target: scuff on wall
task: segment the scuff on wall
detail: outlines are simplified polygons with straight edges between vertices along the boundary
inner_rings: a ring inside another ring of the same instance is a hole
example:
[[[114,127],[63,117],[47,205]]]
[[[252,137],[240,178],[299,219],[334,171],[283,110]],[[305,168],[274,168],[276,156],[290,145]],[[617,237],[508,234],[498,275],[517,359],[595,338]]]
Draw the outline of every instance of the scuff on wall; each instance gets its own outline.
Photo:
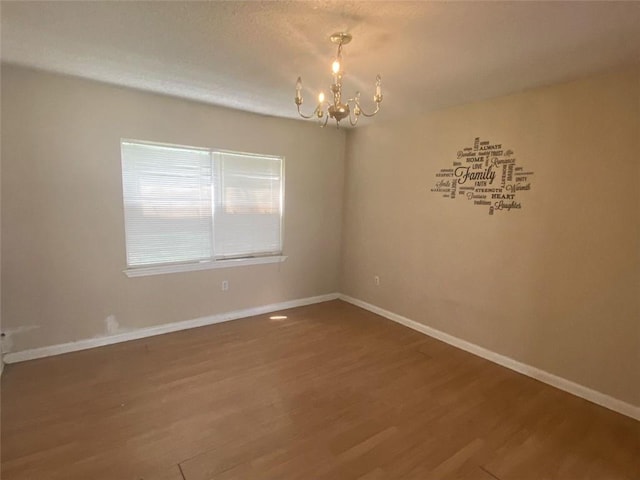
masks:
[[[120,328],[120,327],[119,323],[116,318],[113,314],[105,318],[104,322],[106,327],[107,334],[114,334],[119,332]]]
[[[14,343],[13,338],[16,334],[20,334],[40,328],[40,326],[36,325],[29,326],[23,326],[5,330],[2,332],[2,336],[0,340],[0,353],[6,353],[11,352]]]

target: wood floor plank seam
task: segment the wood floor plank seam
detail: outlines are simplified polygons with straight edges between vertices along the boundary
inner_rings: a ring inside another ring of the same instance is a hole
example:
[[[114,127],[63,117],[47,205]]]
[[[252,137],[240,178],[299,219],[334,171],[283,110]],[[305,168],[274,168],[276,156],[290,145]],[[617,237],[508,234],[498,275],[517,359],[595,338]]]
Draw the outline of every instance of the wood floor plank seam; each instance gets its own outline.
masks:
[[[483,471],[489,475],[493,478],[497,480],[501,480],[500,478],[495,475],[487,469],[484,467],[480,465],[479,468]]]
[[[182,469],[181,463],[177,463],[178,467],[180,473],[182,477],[182,480],[187,480],[184,473]]]

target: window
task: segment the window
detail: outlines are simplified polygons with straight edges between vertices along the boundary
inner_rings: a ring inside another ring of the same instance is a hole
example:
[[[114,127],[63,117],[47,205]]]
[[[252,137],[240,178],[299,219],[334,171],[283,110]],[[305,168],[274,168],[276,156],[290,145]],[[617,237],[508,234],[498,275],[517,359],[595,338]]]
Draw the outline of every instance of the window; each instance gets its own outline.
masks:
[[[248,263],[265,263],[282,260],[283,162],[282,157],[251,154],[124,140],[121,143],[124,204],[128,275],[132,276],[226,266]]]

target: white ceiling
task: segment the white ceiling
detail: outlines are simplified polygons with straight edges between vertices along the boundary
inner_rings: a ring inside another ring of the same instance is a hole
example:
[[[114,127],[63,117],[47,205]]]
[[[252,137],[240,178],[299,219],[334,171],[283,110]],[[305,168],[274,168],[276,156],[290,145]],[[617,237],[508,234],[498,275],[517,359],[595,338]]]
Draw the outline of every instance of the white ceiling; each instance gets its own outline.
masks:
[[[519,91],[523,89],[573,79],[617,66],[640,62],[640,2],[391,2],[318,0],[314,1],[230,2],[23,2],[1,1],[2,61],[158,92],[269,115],[297,118],[293,101],[296,77],[303,76],[306,107],[310,110],[318,90],[329,91],[330,65],[336,50],[327,37],[338,30],[353,33],[354,40],[344,48],[345,95],[351,96],[357,88],[365,99],[371,98],[376,73],[382,74],[384,99],[380,115],[388,119]]]

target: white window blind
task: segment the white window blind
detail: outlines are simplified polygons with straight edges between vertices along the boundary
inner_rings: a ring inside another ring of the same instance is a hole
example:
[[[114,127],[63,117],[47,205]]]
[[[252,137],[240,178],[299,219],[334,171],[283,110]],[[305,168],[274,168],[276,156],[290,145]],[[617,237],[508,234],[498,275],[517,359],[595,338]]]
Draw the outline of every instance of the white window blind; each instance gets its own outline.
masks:
[[[281,250],[281,193],[282,185],[281,160],[276,157],[255,156],[228,152],[215,152],[213,155],[215,168],[214,172],[215,184],[220,186],[215,197],[214,232],[214,250],[217,258],[230,258],[261,254],[278,254]]]
[[[237,258],[280,254],[282,250],[282,158],[122,140],[121,144],[127,257],[127,265],[131,268],[166,264],[211,261],[218,259]]]

